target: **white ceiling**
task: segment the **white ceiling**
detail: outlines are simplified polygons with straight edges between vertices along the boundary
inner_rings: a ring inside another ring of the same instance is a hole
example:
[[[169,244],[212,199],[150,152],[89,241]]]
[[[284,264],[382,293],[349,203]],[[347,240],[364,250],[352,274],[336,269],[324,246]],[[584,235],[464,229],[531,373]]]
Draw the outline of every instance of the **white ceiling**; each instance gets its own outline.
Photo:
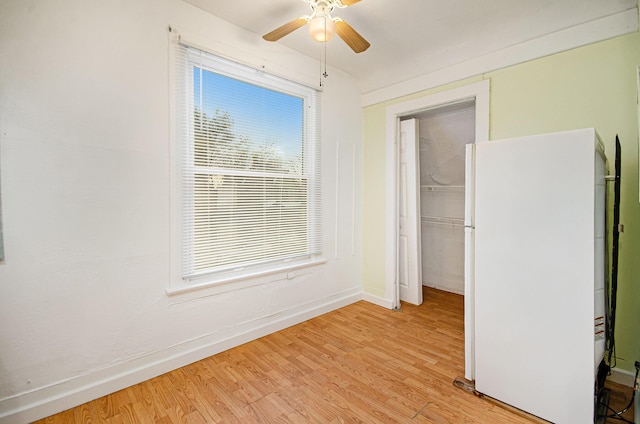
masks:
[[[356,77],[363,92],[375,90],[435,71],[558,31],[637,7],[639,0],[388,0],[364,0],[345,9],[336,9],[332,15],[341,17],[371,43],[371,48],[357,55],[337,37],[327,43],[327,63]],[[262,35],[293,19],[309,13],[309,6],[302,0],[184,0],[240,27]],[[311,40],[305,28],[301,28],[281,39],[279,43],[314,58],[319,59],[325,47]]]

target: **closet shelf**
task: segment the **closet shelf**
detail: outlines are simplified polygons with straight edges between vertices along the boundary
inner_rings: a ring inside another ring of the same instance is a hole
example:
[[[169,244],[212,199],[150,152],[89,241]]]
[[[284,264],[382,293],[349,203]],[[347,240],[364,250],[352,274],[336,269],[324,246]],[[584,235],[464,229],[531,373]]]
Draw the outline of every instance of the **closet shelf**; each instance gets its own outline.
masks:
[[[429,185],[421,185],[420,187],[421,191],[458,191],[463,192],[465,187],[465,186],[461,185],[451,186]]]
[[[426,216],[421,216],[421,221],[430,224],[435,224],[448,225],[456,227],[464,227],[464,219],[462,218],[441,217],[437,216]]]

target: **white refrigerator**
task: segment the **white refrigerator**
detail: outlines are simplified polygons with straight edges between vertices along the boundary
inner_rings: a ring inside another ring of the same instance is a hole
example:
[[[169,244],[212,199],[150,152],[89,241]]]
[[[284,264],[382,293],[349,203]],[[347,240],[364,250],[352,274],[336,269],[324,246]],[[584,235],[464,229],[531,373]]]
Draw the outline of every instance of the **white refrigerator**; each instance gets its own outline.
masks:
[[[467,146],[465,240],[465,290],[466,378],[475,380],[475,387],[479,392],[554,423],[590,423],[594,421],[594,387],[598,366],[604,356],[605,274],[605,184],[606,162],[603,146],[594,128],[486,142]]]

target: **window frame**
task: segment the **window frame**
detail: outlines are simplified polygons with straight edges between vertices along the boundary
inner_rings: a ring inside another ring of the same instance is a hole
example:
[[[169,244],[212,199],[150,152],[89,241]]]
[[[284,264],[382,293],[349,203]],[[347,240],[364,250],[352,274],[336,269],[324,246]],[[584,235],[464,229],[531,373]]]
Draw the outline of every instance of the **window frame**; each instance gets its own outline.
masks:
[[[215,285],[293,270],[326,262],[322,255],[320,148],[320,92],[315,89],[221,57],[183,43],[177,42],[174,53],[174,84],[172,96],[174,152],[172,163],[176,196],[172,209],[175,215],[176,228],[173,232],[174,253],[180,252],[173,262],[172,287],[166,293],[171,294],[200,287]],[[195,104],[193,96],[194,82],[193,72],[194,66],[256,86],[301,98],[303,102],[303,173],[309,182],[307,186],[307,253],[253,265],[230,267],[226,270],[189,274],[185,273],[190,259],[186,253],[189,243],[193,243],[193,232],[188,223],[193,221],[193,199],[194,181],[185,183],[186,179],[193,178],[194,174],[188,174],[183,161],[194,161],[194,129],[193,108]]]

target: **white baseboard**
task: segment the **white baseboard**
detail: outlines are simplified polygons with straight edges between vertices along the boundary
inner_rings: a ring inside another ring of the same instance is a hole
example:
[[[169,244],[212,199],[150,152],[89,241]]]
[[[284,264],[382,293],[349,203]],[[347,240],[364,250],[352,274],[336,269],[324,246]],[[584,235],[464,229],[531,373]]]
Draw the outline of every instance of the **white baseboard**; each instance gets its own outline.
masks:
[[[0,403],[0,424],[28,423],[82,404],[189,364],[221,352],[348,305],[363,299],[362,288],[356,288],[329,297],[297,309],[284,311],[273,316],[269,322],[222,340],[214,340],[203,338],[193,340],[119,364],[81,376],[2,399]]]
[[[392,309],[394,308],[393,301],[392,299],[388,299],[371,294],[365,292],[363,295],[362,299],[366,301],[388,309]]]
[[[610,381],[629,387],[633,387],[634,383],[635,372],[633,372],[617,368],[611,368],[611,374],[606,378]]]

